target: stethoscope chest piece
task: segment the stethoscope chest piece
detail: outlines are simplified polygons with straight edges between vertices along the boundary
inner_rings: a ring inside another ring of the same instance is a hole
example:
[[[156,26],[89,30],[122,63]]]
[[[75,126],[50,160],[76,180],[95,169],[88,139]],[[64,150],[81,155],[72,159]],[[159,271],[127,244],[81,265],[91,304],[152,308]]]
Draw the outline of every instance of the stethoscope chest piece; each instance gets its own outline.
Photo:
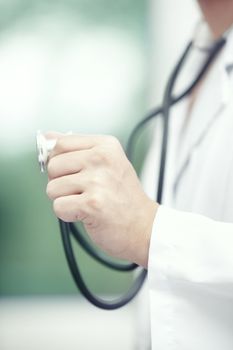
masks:
[[[56,141],[55,139],[47,140],[43,134],[39,131],[38,130],[36,137],[36,141],[38,157],[38,161],[40,168],[40,170],[42,173],[46,171],[49,155],[51,151],[54,147],[56,143]]]

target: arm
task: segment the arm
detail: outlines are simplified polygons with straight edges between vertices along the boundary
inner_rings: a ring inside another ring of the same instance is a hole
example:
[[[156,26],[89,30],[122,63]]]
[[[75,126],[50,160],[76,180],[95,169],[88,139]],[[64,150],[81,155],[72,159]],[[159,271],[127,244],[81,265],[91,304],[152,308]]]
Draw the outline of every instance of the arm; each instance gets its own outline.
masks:
[[[232,302],[233,298],[233,224],[217,222],[203,216],[179,211],[160,206],[157,213],[151,238],[148,271],[152,333],[152,346],[157,349],[197,350],[231,350],[233,342],[232,330],[233,324]]]
[[[233,224],[220,223],[198,215],[175,211],[164,207],[160,207],[145,194],[134,170],[124,153],[120,143],[112,136],[84,136],[72,135],[59,137],[56,146],[50,157],[48,168],[49,182],[47,188],[47,194],[53,200],[54,210],[57,216],[63,220],[71,222],[82,221],[86,229],[93,241],[108,253],[116,257],[134,262],[147,268],[149,254],[149,276],[156,276],[155,270],[167,277],[183,281],[195,282],[206,287],[212,283],[223,283],[219,286],[225,294],[224,281],[233,281]]]
[[[201,289],[210,293],[229,297],[233,299],[233,224],[218,222],[200,215],[178,211],[161,206],[157,213],[152,235],[150,249],[149,272],[152,289],[154,285],[153,275],[163,276],[175,284],[189,284],[195,286],[196,289]]]

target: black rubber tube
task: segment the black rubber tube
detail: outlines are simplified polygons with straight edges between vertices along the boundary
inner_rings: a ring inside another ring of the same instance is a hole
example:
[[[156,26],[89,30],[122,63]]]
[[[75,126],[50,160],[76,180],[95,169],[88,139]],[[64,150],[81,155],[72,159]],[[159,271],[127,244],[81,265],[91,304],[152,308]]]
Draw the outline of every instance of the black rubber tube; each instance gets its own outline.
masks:
[[[133,263],[128,264],[124,264],[117,262],[111,261],[99,251],[94,248],[88,241],[75,225],[75,224],[71,223],[70,225],[70,229],[73,236],[80,245],[86,252],[88,254],[98,262],[105,266],[114,270],[123,272],[127,272],[135,270],[138,266],[137,264]]]
[[[146,270],[142,270],[127,293],[116,300],[112,301],[103,300],[92,293],[87,287],[83,279],[76,261],[71,243],[70,232],[69,224],[59,220],[60,227],[62,235],[62,239],[64,247],[66,258],[72,275],[74,280],[80,291],[87,300],[94,305],[99,308],[107,310],[114,310],[122,307],[130,302],[137,294],[143,284],[147,274]]]
[[[197,84],[203,77],[207,70],[211,64],[215,59],[217,55],[225,44],[226,40],[222,38],[218,41],[217,41],[206,60],[206,61],[198,74],[196,78],[185,91],[176,97],[172,97],[171,102],[171,107],[179,102],[184,98],[189,95]],[[156,117],[163,114],[163,104],[149,112],[147,116],[136,125],[130,134],[126,149],[127,156],[131,161],[133,158],[133,151],[136,139],[140,135],[138,135],[143,128],[148,123]],[[193,44],[190,42],[187,47],[184,54],[189,50],[190,50]]]
[[[176,98],[172,98],[172,91],[177,77],[188,54],[192,46],[192,42],[188,44],[187,48],[173,71],[166,87],[162,106],[153,111],[142,121],[135,127],[129,139],[127,150],[127,154],[130,159],[132,158],[132,152],[135,140],[138,133],[151,119],[160,114],[164,114],[163,125],[163,133],[159,175],[157,199],[158,204],[162,202],[163,188],[165,174],[165,170],[167,154],[168,137],[169,133],[169,114],[171,106],[176,103],[189,94],[201,79],[214,59],[225,43],[225,39],[220,39],[215,45],[204,65],[194,82],[179,96]],[[64,248],[67,261],[74,280],[84,297],[94,305],[102,309],[109,310],[117,309],[129,303],[137,294],[143,284],[147,274],[147,270],[142,270],[130,289],[126,294],[114,301],[109,301],[103,300],[93,294],[86,285],[82,277],[75,258],[71,242],[71,230],[75,238],[80,238],[79,235],[75,235],[74,225],[59,220],[60,229]],[[88,245],[85,245],[85,250],[97,260],[98,260],[97,255],[93,253]]]

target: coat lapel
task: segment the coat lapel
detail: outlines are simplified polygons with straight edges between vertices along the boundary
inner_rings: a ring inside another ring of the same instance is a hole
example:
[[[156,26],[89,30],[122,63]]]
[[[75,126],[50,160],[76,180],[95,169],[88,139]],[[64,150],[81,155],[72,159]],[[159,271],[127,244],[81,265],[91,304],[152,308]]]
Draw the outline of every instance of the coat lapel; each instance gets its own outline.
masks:
[[[193,106],[190,115],[186,108],[186,112],[184,125],[181,130],[180,141],[177,148],[177,159],[175,179],[173,185],[173,195],[176,195],[182,176],[188,168],[188,166],[192,158],[193,153],[198,150],[199,147],[217,118],[220,118],[227,104],[229,97],[229,78],[224,65],[222,63],[221,54],[213,70],[209,72],[198,92],[197,101]]]

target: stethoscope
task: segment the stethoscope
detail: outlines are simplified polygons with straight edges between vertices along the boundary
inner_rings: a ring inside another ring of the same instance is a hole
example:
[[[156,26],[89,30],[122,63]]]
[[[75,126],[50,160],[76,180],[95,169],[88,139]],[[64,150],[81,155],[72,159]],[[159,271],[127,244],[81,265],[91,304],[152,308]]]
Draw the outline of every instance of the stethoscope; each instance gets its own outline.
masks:
[[[133,263],[126,264],[110,261],[103,255],[99,251],[95,250],[88,240],[76,226],[72,223],[65,223],[59,219],[59,224],[65,253],[69,269],[78,288],[85,298],[94,305],[102,309],[111,310],[122,307],[130,302],[137,294],[141,288],[147,275],[147,271]],[[209,51],[206,59],[195,79],[188,87],[185,91],[178,96],[173,96],[173,91],[175,83],[188,55],[195,44],[192,40],[187,46],[184,52],[173,70],[166,86],[162,104],[161,106],[153,110],[141,121],[136,125],[131,134],[128,141],[126,153],[129,159],[132,159],[134,146],[137,138],[144,127],[154,118],[160,115],[163,115],[163,130],[161,150],[160,163],[156,201],[160,203],[162,202],[167,154],[169,129],[169,117],[171,107],[190,94],[200,81],[226,42],[226,38],[221,38],[213,44]],[[80,246],[93,258],[98,262],[111,269],[124,272],[135,270],[140,270],[131,287],[126,294],[113,301],[107,301],[100,298],[92,293],[87,286],[82,276],[74,254],[73,247],[71,241],[71,234]],[[56,144],[56,140],[46,140],[42,134],[38,133],[37,138],[38,158],[41,171],[45,171],[50,152]]]

